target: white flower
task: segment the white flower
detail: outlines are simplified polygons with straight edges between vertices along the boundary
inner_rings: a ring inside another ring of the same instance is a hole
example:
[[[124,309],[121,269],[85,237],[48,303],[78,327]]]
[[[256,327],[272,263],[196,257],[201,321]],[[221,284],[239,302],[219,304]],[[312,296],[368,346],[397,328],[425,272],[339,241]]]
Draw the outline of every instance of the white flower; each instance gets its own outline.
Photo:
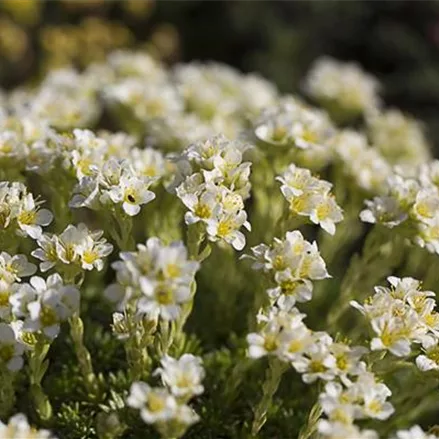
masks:
[[[335,105],[340,109],[350,114],[355,114],[366,112],[378,106],[379,102],[377,94],[379,85],[376,79],[370,75],[362,71],[360,67],[353,63],[343,63],[328,57],[321,57],[313,64],[306,80],[306,90],[310,96],[327,106],[329,110]]]
[[[4,280],[5,279],[0,279],[0,319],[7,320],[9,319],[11,311],[11,307],[10,298],[16,293],[18,289],[20,284],[16,283],[10,283]]]
[[[149,279],[145,277],[141,277],[139,281],[142,295],[138,303],[138,310],[152,317],[159,315],[165,320],[176,320],[180,314],[182,304],[189,301],[191,297],[191,291],[189,286],[184,284],[177,284],[173,282],[169,282]]]
[[[36,272],[36,266],[28,261],[26,256],[22,254],[18,255],[11,256],[5,252],[0,252],[0,280],[4,280],[10,283],[16,282],[20,282],[21,278],[24,277],[30,276]]]
[[[37,204],[31,194],[27,194],[22,200],[17,217],[17,222],[21,230],[32,238],[34,239],[38,239],[42,232],[42,226],[46,226],[50,224],[53,218],[52,213],[46,209],[39,209]]]
[[[325,438],[330,439],[378,439],[379,437],[375,431],[371,430],[365,430],[361,431],[358,427],[352,424],[347,424],[340,422],[331,422],[327,420],[320,420],[318,423],[318,430]]]
[[[148,190],[151,181],[145,179],[141,179],[134,176],[130,176],[122,175],[118,186],[112,188],[109,192],[109,196],[114,203],[122,203],[122,207],[126,214],[133,216],[137,215],[140,211],[141,205],[146,204],[153,200],[156,196],[153,192]]]
[[[245,211],[242,210],[237,213],[231,213],[223,215],[219,215],[218,217],[207,221],[207,231],[210,240],[215,241],[220,239],[232,245],[234,249],[239,251],[243,249],[245,245],[245,235],[239,230],[242,225],[248,230],[250,230],[250,225],[247,219],[247,215]]]
[[[314,333],[315,340],[314,343],[310,345],[302,357],[301,357],[291,362],[296,371],[302,374],[302,378],[305,383],[311,383],[317,380],[317,379],[330,380],[334,379],[336,372],[336,359],[330,351],[330,346],[332,343],[332,339],[327,333]]]
[[[91,236],[86,236],[82,241],[77,247],[76,250],[81,260],[81,265],[83,269],[87,270],[91,270],[95,268],[99,271],[103,270],[104,263],[103,258],[108,256],[113,250],[113,246],[104,240],[95,241]]]
[[[439,370],[439,352],[438,339],[434,337],[425,337],[422,344],[423,349],[424,353],[420,355],[416,359],[416,364],[420,370],[424,372],[431,370]]]
[[[31,427],[28,422],[25,415],[21,414],[17,414],[10,418],[7,424],[0,421],[0,437],[6,439],[56,439],[54,435],[53,437],[50,432],[46,430],[37,430]]]
[[[430,434],[423,431],[420,426],[416,425],[407,430],[401,430],[397,432],[396,433],[392,438],[393,439],[436,439],[439,437],[438,436],[434,434]]]
[[[23,365],[23,360],[22,356],[24,352],[24,345],[17,340],[16,335],[12,327],[5,323],[0,323],[0,359],[1,363],[5,365],[10,371],[17,371],[21,369]],[[1,426],[0,429],[1,432]]]
[[[293,215],[307,216],[314,223],[319,225],[326,231],[331,234],[335,234],[335,224],[343,220],[342,209],[339,207],[334,198],[330,193],[332,186],[329,182],[312,177],[309,170],[299,168],[294,165],[290,165],[287,170],[282,175],[276,178],[282,183],[281,191],[286,200],[288,201],[290,210]]]
[[[35,300],[27,304],[29,315],[25,322],[25,328],[34,331],[42,331],[48,338],[53,339],[58,335],[60,327],[60,323],[66,320],[79,310],[80,295],[79,291],[74,285],[64,285],[61,277],[58,273],[50,276],[45,280],[40,277],[35,276],[30,279],[30,283],[31,287],[34,291]]]
[[[408,214],[402,210],[399,203],[394,197],[386,196],[379,197],[375,197],[372,201],[368,200],[365,201],[367,208],[360,212],[360,218],[363,222],[372,223],[380,223],[390,228],[392,228],[400,224],[408,218]]]
[[[39,248],[31,252],[31,255],[41,261],[39,268],[43,273],[49,270],[55,266],[58,261],[57,245],[58,239],[55,235],[51,235],[45,233],[40,236],[37,241]]]
[[[167,386],[175,397],[182,398],[186,401],[195,395],[200,395],[205,390],[201,383],[205,375],[205,374],[201,358],[195,356],[191,354],[183,354],[178,360],[167,355],[161,359],[161,368],[156,369],[155,374],[159,374],[162,380],[163,384]]]
[[[144,382],[134,382],[131,387],[129,395],[127,399],[127,403],[130,407],[135,408],[140,410],[140,414],[144,422],[148,424],[153,424],[159,422],[165,422],[176,418],[178,405],[174,396],[165,389],[161,388],[152,388]]]

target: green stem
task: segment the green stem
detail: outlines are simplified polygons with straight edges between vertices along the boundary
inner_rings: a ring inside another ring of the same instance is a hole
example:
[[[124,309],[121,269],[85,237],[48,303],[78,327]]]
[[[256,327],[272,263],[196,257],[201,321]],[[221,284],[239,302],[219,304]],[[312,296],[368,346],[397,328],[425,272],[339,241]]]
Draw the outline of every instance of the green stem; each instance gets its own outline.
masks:
[[[91,397],[93,398],[99,395],[99,385],[98,380],[93,370],[90,354],[84,343],[84,327],[83,322],[79,315],[75,314],[69,319],[70,329],[70,333],[74,343],[74,347],[79,364],[81,372],[85,380],[86,387]]]
[[[29,362],[30,382],[30,391],[35,410],[38,416],[42,421],[46,422],[50,420],[52,416],[52,407],[49,400],[42,387],[42,380],[47,370],[49,363],[46,357],[50,347],[50,344],[46,341],[42,339],[38,339],[33,349],[30,354]]]
[[[266,377],[262,389],[263,389],[262,398],[254,411],[254,416],[251,433],[253,437],[256,437],[258,433],[265,423],[267,419],[267,413],[272,402],[272,399],[278,388],[282,376],[288,367],[288,363],[283,362],[276,358],[271,358],[269,361],[269,366],[266,372]]]
[[[314,433],[316,432],[317,428],[317,423],[320,418],[322,413],[322,409],[319,403],[317,401],[311,409],[308,417],[306,425],[302,428],[299,434],[298,439],[307,439],[311,438]]]

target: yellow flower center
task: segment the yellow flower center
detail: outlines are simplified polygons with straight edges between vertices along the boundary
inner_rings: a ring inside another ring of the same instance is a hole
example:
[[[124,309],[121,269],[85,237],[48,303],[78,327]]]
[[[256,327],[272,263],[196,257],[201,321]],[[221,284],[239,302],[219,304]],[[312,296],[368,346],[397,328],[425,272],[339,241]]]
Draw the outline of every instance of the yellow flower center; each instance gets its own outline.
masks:
[[[198,203],[195,207],[194,211],[195,215],[201,218],[205,219],[210,217],[211,215],[211,210],[208,205],[200,203]]]
[[[368,406],[369,410],[374,413],[378,413],[381,411],[382,407],[382,406],[381,402],[377,401],[378,400],[374,400],[370,402]]]
[[[323,220],[327,218],[329,216],[330,212],[330,207],[328,203],[325,202],[321,202],[316,209],[316,214],[319,220]]]
[[[272,140],[277,141],[277,142],[281,141],[285,138],[287,134],[287,130],[286,128],[281,126],[276,126],[278,127],[275,127],[272,133]]]
[[[305,129],[302,135],[302,138],[305,142],[310,143],[316,143],[318,139],[318,138],[317,134],[309,129]]]
[[[175,264],[168,264],[166,267],[165,272],[168,277],[172,278],[176,278],[180,276],[181,272],[181,270],[179,266]]]
[[[344,370],[347,369],[348,365],[348,363],[347,359],[345,355],[341,355],[337,357],[336,358],[336,362],[337,366],[340,370]]]
[[[326,367],[321,361],[317,360],[313,360],[312,362],[311,360],[309,367],[312,373],[321,373],[326,371],[327,369]]]
[[[96,251],[92,250],[87,250],[83,253],[82,258],[83,262],[84,262],[87,264],[92,264],[99,258],[99,254]]]
[[[423,202],[421,202],[416,204],[416,209],[418,214],[423,217],[427,218],[431,218],[434,216],[433,213],[427,203]]]
[[[137,195],[136,191],[132,188],[129,188],[125,191],[124,196],[124,202],[131,204],[136,204]]]
[[[36,215],[36,211],[32,210],[33,211],[23,211],[18,215],[17,219],[19,223],[26,225],[31,225],[35,223]]]
[[[9,291],[4,291],[0,293],[0,307],[6,307],[9,305],[9,301],[10,293]]]
[[[265,336],[264,341],[263,348],[268,352],[272,352],[278,349],[279,346],[279,342],[276,336],[274,335],[270,335],[270,334]]]
[[[295,353],[301,351],[303,348],[303,342],[300,340],[295,340],[291,342],[288,347],[288,352],[291,353]]]
[[[221,221],[218,226],[217,234],[218,236],[223,238],[229,235],[232,230],[233,230],[233,225],[232,221],[228,220],[224,220],[226,221]]]
[[[286,268],[286,264],[284,258],[280,255],[278,255],[274,258],[273,263],[273,268],[277,271],[282,271]]]
[[[157,301],[160,305],[168,305],[172,303],[174,298],[172,290],[168,287],[163,286],[159,286],[155,293],[155,297]]]
[[[299,283],[300,282],[289,279],[287,280],[282,282],[281,285],[282,293],[288,296],[293,295],[299,284]]]
[[[290,202],[290,208],[292,212],[296,212],[298,213],[302,212],[306,209],[307,203],[307,199],[304,195],[300,195],[302,196],[293,197]]]
[[[160,396],[153,393],[150,393],[148,396],[147,406],[148,410],[155,413],[158,412],[162,411],[165,407],[165,403],[164,399]]]
[[[40,317],[40,321],[44,328],[45,327],[49,327],[54,325],[58,323],[58,318],[55,312],[52,308],[47,307],[43,307],[41,308]]]

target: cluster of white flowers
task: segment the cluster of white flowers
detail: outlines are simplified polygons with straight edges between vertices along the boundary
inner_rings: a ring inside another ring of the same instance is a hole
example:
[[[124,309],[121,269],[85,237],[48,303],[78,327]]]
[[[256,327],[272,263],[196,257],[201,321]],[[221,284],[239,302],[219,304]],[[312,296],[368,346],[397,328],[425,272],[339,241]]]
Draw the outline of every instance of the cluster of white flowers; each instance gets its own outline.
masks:
[[[436,302],[434,298],[435,294],[431,291],[424,291],[420,289],[420,282],[410,277],[400,278],[391,276],[387,279],[391,288],[379,286],[375,287],[375,294],[364,302],[363,306],[352,300],[351,305],[360,310],[369,321],[376,336],[371,341],[371,350],[387,350],[396,356],[401,357],[408,356],[411,352],[411,343],[417,343],[426,346],[428,355],[428,348],[437,343],[439,335],[439,313],[435,310]],[[421,356],[417,361],[421,368],[427,369],[428,358]],[[431,358],[435,358],[433,348]]]
[[[253,136],[260,142],[268,146],[268,152],[274,153],[281,146],[283,152],[293,154],[294,160],[301,165],[313,168],[320,168],[328,164],[332,158],[332,151],[329,145],[333,137],[337,132],[326,113],[316,108],[309,107],[297,98],[292,96],[287,96],[282,98],[276,103],[263,109],[252,121]]]
[[[419,122],[405,115],[398,110],[392,109],[385,111],[370,115],[367,119],[367,130],[373,144],[386,158],[390,163],[413,166],[419,164],[424,163],[431,159],[429,148],[423,129]]]
[[[29,236],[36,239],[42,234],[42,226],[46,226],[50,224],[53,218],[52,214],[49,210],[39,208],[43,202],[37,199],[29,192],[24,184],[17,182],[2,181],[0,184],[0,232],[7,231],[5,232],[13,231],[22,236]]]
[[[43,233],[36,241],[39,248],[35,250],[30,254],[40,260],[40,271],[45,272],[55,267],[60,271],[64,271],[69,267],[73,269],[77,267],[79,271],[96,269],[100,272],[104,265],[103,258],[109,255],[113,250],[113,246],[103,238],[103,231],[99,230],[94,231],[90,231],[84,223],[81,223],[76,226],[69,224],[61,234],[57,235],[47,233]]]
[[[160,316],[163,320],[175,320],[181,312],[181,306],[193,297],[192,287],[195,274],[199,267],[199,263],[188,259],[187,250],[182,242],[175,242],[166,247],[158,238],[149,238],[145,245],[141,244],[137,245],[137,252],[124,252],[120,254],[121,260],[111,264],[117,273],[117,283],[109,286],[106,291],[106,296],[111,300],[119,303],[119,307],[122,311],[128,303],[134,302],[137,313],[144,315],[153,320]]]
[[[13,310],[23,284],[20,284],[22,278],[33,275],[36,271],[37,267],[33,264],[29,263],[25,255],[16,255],[12,256],[5,252],[1,252],[0,255],[0,364],[5,365],[8,370],[15,371],[21,369],[23,365],[23,360],[22,356],[25,350],[25,346],[20,340],[19,335],[20,323],[15,320],[16,316]]]
[[[60,328],[60,324],[78,312],[80,301],[80,293],[76,286],[72,285],[65,285],[60,275],[56,273],[44,279],[38,276],[33,276],[28,283],[21,284],[16,293],[11,296],[10,300],[12,307],[12,313],[15,318],[20,319],[23,323],[18,326],[20,332],[38,332],[42,334],[50,340],[54,339],[59,334]],[[17,325],[17,320],[13,321]]]
[[[370,372],[363,371],[354,381],[344,381],[343,384],[336,382],[328,382],[319,397],[319,401],[323,411],[327,418],[319,421],[318,428],[323,435],[330,438],[339,437],[379,438],[375,432],[368,430],[363,431],[357,437],[354,433],[359,432],[358,428],[353,422],[357,420],[368,419],[387,420],[394,412],[394,407],[386,400],[391,394],[390,389],[383,383],[377,381],[377,378]]]
[[[292,163],[283,174],[276,178],[282,183],[281,188],[281,192],[289,204],[289,209],[292,214],[307,217],[315,224],[320,225],[324,230],[332,235],[335,233],[336,228],[335,224],[343,220],[342,210],[331,193],[332,184],[327,181],[315,177],[311,175],[310,169],[300,168]]]
[[[367,74],[355,63],[342,63],[328,57],[324,57],[317,60],[311,68],[305,83],[305,88],[308,94],[322,105],[330,110],[337,111],[341,111],[355,115],[370,111],[378,107],[379,103],[379,99],[377,93],[380,86],[374,77]]]
[[[64,130],[93,125],[100,115],[101,109],[98,99],[98,92],[99,76],[97,72],[93,75],[89,72],[79,73],[72,69],[62,69],[50,72],[37,89],[28,91],[20,90],[13,93],[9,100],[11,113],[21,116],[35,117],[41,120],[47,120],[53,128]]]
[[[151,387],[143,382],[133,382],[127,402],[130,407],[140,410],[141,417],[146,424],[154,424],[161,433],[167,437],[173,437],[179,431],[179,438],[188,427],[198,421],[199,417],[187,403],[193,398],[203,393],[204,389],[202,384],[205,374],[201,359],[191,354],[184,354],[178,359],[168,356],[161,358],[161,366],[153,374],[160,376],[164,387]]]
[[[57,439],[49,431],[45,430],[37,430],[30,426],[25,415],[21,414],[17,414],[12,417],[9,420],[6,424],[0,421],[0,437],[3,439]]]
[[[361,221],[371,223],[378,223],[390,228],[398,226],[403,230],[404,236],[409,238],[415,243],[433,253],[439,253],[439,189],[434,182],[434,166],[422,166],[414,177],[403,177],[396,173],[387,179],[387,190],[384,194],[365,201],[366,207],[360,214]]]
[[[391,439],[438,439],[439,437],[437,434],[428,433],[423,431],[418,425],[416,425],[407,430],[401,430],[396,433]]]
[[[86,207],[97,210],[111,210],[113,206],[119,205],[128,216],[135,216],[140,212],[141,206],[150,202],[155,198],[155,193],[148,189],[168,173],[168,166],[165,158],[161,152],[152,148],[140,149],[133,147],[136,143],[136,139],[123,133],[101,133],[100,137],[87,130],[73,130],[74,138],[69,156],[73,170],[78,182],[74,190],[74,194],[70,202],[70,206],[75,208]]]
[[[348,177],[355,185],[365,192],[375,194],[381,194],[386,186],[386,179],[392,175],[392,169],[390,165],[377,149],[369,145],[365,135],[357,131],[345,129],[340,131],[333,139],[332,146],[334,150],[335,162],[339,165],[340,171]]]
[[[252,267],[257,270],[263,270],[275,285],[267,290],[267,294],[280,309],[287,310],[294,306],[296,302],[305,302],[312,299],[313,281],[330,277],[326,269],[325,263],[318,250],[317,244],[306,241],[299,231],[286,232],[286,239],[275,238],[271,246],[261,244],[251,249],[253,256],[243,256],[254,260]]]
[[[354,424],[355,420],[367,418],[381,420],[385,420],[394,413],[394,408],[387,400],[391,394],[390,389],[376,378],[371,372],[367,371],[366,363],[360,359],[369,351],[363,346],[353,346],[340,342],[335,342],[327,332],[313,332],[303,322],[305,315],[294,307],[287,311],[273,305],[268,311],[259,313],[258,318],[260,330],[247,336],[249,347],[248,355],[252,358],[259,358],[266,355],[275,356],[280,360],[290,363],[295,370],[302,375],[302,380],[306,383],[312,383],[319,379],[328,382],[319,398],[322,409],[327,418],[319,421],[318,427],[321,434],[330,438],[343,437],[354,437],[359,431]]]
[[[242,250],[245,245],[245,235],[239,230],[242,226],[250,231],[250,226],[244,206],[245,199],[249,197],[250,189],[249,175],[251,162],[243,162],[243,153],[249,146],[238,141],[230,141],[221,135],[207,140],[190,145],[185,152],[184,155],[187,160],[180,164],[183,174],[187,175],[183,182],[176,189],[177,195],[189,210],[185,216],[185,222],[189,225],[200,222],[205,225],[205,231],[209,240],[214,241],[220,240],[232,245],[237,250]]]

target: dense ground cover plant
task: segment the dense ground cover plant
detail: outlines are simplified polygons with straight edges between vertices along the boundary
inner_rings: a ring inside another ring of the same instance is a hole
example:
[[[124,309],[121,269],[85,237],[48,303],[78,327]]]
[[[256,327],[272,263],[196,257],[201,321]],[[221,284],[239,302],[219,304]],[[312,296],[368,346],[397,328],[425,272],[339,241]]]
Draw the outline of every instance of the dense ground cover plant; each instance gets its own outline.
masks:
[[[142,52],[117,51],[80,72],[71,69],[53,70],[34,88],[20,88],[1,95],[0,130],[0,432],[4,438],[210,438],[434,438],[438,412],[439,322],[434,291],[438,277],[439,229],[439,165],[431,156],[421,124],[395,109],[387,109],[379,98],[379,83],[356,66],[327,59],[318,60],[303,83],[304,97],[279,94],[274,85],[257,75],[245,75],[221,64],[179,64],[169,68]]]

